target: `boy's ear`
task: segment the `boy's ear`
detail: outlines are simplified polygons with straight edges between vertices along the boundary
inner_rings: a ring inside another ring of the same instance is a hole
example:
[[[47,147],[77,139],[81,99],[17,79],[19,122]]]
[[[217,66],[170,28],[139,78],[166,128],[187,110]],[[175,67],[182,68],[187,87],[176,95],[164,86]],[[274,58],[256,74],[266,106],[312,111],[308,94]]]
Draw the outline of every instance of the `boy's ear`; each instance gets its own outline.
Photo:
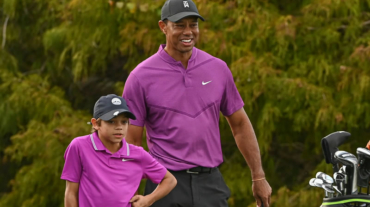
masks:
[[[97,119],[93,118],[91,119],[91,123],[96,130],[98,130],[100,126],[99,125],[97,122]]]

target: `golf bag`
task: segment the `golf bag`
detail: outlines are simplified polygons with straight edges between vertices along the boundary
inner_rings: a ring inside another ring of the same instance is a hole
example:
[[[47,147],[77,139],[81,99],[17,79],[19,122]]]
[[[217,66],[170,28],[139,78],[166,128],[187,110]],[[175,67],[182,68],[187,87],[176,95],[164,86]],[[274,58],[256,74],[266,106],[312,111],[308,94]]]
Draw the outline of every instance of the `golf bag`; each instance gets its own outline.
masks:
[[[338,147],[344,143],[351,135],[350,133],[343,131],[340,131],[329,134],[321,140],[322,148],[326,163],[333,165],[333,177],[321,172],[316,173],[316,178],[312,178],[309,183],[312,186],[323,188],[325,191],[325,196],[322,205],[319,207],[370,207],[370,150],[363,148],[357,148],[357,157],[349,152],[339,150]]]

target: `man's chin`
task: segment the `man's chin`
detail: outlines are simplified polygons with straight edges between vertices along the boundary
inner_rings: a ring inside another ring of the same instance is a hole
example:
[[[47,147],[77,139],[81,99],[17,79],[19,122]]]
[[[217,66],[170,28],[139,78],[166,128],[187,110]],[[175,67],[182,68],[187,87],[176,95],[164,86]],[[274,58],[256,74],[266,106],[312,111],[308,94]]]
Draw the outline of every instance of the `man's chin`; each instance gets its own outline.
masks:
[[[194,46],[188,46],[190,47],[183,48],[179,51],[182,53],[187,53],[192,52],[192,50]]]

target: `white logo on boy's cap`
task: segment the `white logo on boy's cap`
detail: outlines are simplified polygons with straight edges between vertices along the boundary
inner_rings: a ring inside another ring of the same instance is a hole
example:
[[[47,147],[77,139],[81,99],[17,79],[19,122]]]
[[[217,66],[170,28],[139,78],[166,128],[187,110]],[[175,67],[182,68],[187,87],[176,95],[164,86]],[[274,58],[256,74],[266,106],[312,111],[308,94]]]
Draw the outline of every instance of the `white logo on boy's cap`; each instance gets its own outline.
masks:
[[[117,105],[121,105],[121,100],[117,98],[113,98],[112,100],[112,104]]]
[[[119,111],[117,111],[112,114],[115,116],[117,116],[119,113]]]
[[[183,1],[184,7],[184,8],[189,7],[189,3],[187,1]]]

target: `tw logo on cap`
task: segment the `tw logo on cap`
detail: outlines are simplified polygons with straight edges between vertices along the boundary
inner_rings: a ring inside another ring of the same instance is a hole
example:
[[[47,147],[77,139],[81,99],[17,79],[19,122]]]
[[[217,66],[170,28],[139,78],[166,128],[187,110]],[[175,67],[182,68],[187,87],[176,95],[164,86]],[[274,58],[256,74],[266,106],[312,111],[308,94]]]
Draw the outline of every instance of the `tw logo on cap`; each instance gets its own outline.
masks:
[[[122,104],[120,99],[116,98],[113,98],[112,100],[112,104],[117,105],[121,105]]]
[[[189,9],[189,5],[188,1],[184,1],[183,0],[184,8],[188,7]]]

